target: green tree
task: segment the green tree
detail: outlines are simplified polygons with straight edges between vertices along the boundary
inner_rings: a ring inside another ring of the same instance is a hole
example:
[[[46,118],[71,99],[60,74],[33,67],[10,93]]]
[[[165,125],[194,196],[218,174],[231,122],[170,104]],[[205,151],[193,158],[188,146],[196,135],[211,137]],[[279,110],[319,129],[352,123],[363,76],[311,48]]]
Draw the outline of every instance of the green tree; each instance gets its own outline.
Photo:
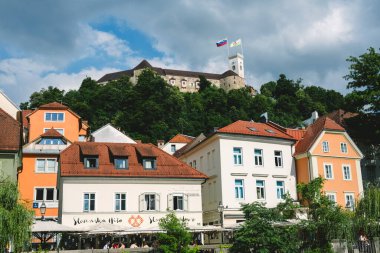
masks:
[[[367,111],[380,112],[380,53],[376,52],[374,48],[370,47],[367,52],[363,54],[358,57],[351,56],[346,60],[351,63],[349,70],[349,74],[343,77],[350,82],[348,82],[347,88],[351,88],[355,90],[352,93],[356,94],[357,99],[361,104],[362,108],[366,106],[369,108],[363,108]]]
[[[29,243],[31,236],[31,227],[33,220],[33,212],[28,209],[24,204],[20,202],[19,197],[18,189],[16,184],[5,179],[0,179],[0,250],[5,249],[10,240],[12,243],[14,252],[21,252],[26,244]]]
[[[324,179],[319,177],[306,184],[302,183],[297,185],[297,189],[301,197],[299,201],[309,207],[308,219],[302,222],[300,226],[300,231],[302,242],[301,250],[302,249],[307,252],[332,252],[331,243],[332,239],[345,239],[351,241],[352,239],[352,222],[349,213],[328,199],[322,190]]]
[[[251,204],[246,204],[242,206],[246,221],[242,225],[234,234],[234,243],[231,249],[231,252],[242,253],[259,252],[257,253],[269,253],[273,252],[284,253],[290,253],[297,252],[299,247],[297,228],[295,225],[280,225],[285,220],[283,214],[276,208],[266,208],[260,203],[253,203]]]
[[[34,92],[30,97],[29,102],[25,103],[21,103],[20,106],[21,109],[33,109],[37,108],[41,105],[53,102],[64,102],[64,97],[65,91],[63,90],[58,89],[57,87],[49,86],[47,89],[43,88],[38,92]]]
[[[158,237],[159,248],[160,252],[167,253],[194,253],[198,251],[197,248],[190,248],[189,246],[192,240],[191,235],[186,226],[186,222],[178,218],[174,212],[171,212],[159,221],[159,227],[167,233],[160,233]]]
[[[359,233],[364,233],[370,237],[378,237],[380,234],[380,226],[379,222],[380,214],[380,188],[373,186],[371,186],[365,190],[364,195],[358,202],[356,206],[355,213],[355,230],[359,236]]]

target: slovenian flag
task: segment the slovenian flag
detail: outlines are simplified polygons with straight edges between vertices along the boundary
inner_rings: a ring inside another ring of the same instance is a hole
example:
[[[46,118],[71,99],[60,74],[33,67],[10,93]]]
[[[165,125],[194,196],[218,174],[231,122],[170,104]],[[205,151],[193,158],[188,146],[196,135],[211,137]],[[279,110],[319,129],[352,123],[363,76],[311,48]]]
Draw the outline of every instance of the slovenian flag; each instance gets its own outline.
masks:
[[[233,47],[235,47],[241,45],[241,39],[239,39],[235,41],[230,44],[231,49]]]
[[[216,43],[217,47],[220,47],[226,45],[228,43],[227,40],[228,39],[224,39],[222,40],[221,40]]]

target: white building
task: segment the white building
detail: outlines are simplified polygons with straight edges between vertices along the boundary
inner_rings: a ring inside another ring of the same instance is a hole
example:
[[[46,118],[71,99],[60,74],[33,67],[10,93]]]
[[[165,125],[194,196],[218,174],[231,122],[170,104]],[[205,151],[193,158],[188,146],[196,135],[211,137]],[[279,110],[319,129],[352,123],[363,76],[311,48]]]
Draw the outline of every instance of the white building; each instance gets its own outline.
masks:
[[[134,140],[108,123],[91,134],[91,141],[98,142],[122,143],[136,143]]]
[[[5,94],[1,89],[0,92],[0,108],[2,109],[10,115],[15,119],[17,120],[18,118],[18,113],[20,110],[18,106],[8,97]]]
[[[158,140],[158,144],[157,146],[166,152],[172,155],[178,150],[185,146],[189,143],[193,141],[194,137],[182,134],[177,134],[166,143],[165,144],[163,140]]]
[[[190,227],[202,227],[202,209],[201,184],[206,180],[207,176],[173,157],[151,144],[102,143],[90,142],[76,142],[61,153],[58,188],[60,193],[59,220],[63,225],[79,229],[87,229],[94,230],[96,226],[102,225],[121,227],[125,230],[148,231],[158,230],[158,221],[172,210],[182,219],[187,220]]]
[[[245,219],[240,209],[242,203],[263,202],[268,207],[273,207],[283,201],[284,194],[289,193],[292,198],[296,199],[296,189],[295,164],[292,156],[295,140],[290,136],[280,131],[269,123],[259,123],[243,121],[238,121],[220,129],[197,145],[180,154],[179,158],[210,177],[202,186],[203,216],[204,224],[220,224],[221,220],[223,225],[228,227]],[[221,203],[224,207],[223,216],[218,211],[218,207]]]

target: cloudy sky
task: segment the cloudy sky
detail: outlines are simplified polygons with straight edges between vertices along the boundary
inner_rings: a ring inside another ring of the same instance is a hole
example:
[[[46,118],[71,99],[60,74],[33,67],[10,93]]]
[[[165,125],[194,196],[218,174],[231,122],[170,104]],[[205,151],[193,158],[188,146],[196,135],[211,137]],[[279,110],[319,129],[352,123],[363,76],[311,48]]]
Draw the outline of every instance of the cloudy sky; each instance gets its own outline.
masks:
[[[152,65],[169,68],[221,73],[228,69],[227,54],[227,47],[216,48],[215,42],[226,37],[231,41],[241,38],[243,42],[247,83],[258,89],[265,82],[276,80],[282,72],[292,79],[302,78],[305,85],[318,85],[345,93],[346,81],[341,77],[348,73],[348,64],[345,60],[349,55],[358,56],[371,47],[380,48],[380,0],[265,0],[230,0],[182,0],[106,0],[44,0],[34,1],[22,0],[16,1],[0,0],[0,89],[18,104],[27,100],[32,92],[52,85],[66,90],[78,88],[82,80],[87,76],[97,79],[107,73],[132,68],[143,59],[147,59]]]

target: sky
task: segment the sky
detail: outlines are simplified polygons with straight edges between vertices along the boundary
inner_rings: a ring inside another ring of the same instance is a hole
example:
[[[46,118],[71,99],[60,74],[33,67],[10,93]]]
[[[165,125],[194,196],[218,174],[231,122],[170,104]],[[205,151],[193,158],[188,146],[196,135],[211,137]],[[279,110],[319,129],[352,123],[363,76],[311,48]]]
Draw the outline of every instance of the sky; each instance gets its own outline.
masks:
[[[290,79],[296,80],[301,78],[304,85],[317,85],[329,89],[334,89],[345,94],[347,81],[342,78],[348,73],[349,63],[345,60],[350,56],[360,56],[371,46],[378,50],[380,46],[380,0],[230,0],[82,0],[40,0],[36,1],[20,0],[0,0],[0,88],[17,104],[28,100],[31,94],[49,86],[54,86],[65,90],[78,89],[83,79],[89,77],[97,80],[105,74],[132,68],[145,58],[154,66],[184,70],[217,73],[222,73],[228,69],[228,57],[227,46],[217,48],[215,42],[228,37],[229,43],[241,37],[244,58],[246,82],[258,90],[263,83],[277,80],[280,74],[284,74]]]

